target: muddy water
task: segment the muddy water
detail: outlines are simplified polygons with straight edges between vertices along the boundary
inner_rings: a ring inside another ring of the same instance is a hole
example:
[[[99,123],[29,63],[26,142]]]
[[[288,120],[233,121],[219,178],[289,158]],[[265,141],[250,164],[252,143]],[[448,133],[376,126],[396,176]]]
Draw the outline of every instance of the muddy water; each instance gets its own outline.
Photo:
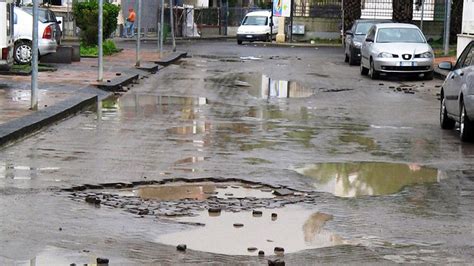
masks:
[[[176,183],[163,185],[156,185],[142,186],[129,190],[122,190],[115,194],[123,196],[138,196],[144,199],[149,199],[165,201],[180,200],[184,199],[205,200],[211,196],[223,199],[232,198],[246,198],[250,197],[261,198],[271,198],[276,197],[272,194],[273,190],[265,190],[265,191],[233,183],[216,185],[215,183],[200,183],[188,184],[177,182]]]
[[[436,169],[424,167],[418,164],[403,164],[376,162],[356,162],[354,163],[325,163],[310,165],[301,168],[295,169],[295,171],[314,180],[313,185],[317,191],[328,192],[340,197],[374,196],[381,195],[387,195],[397,193],[407,186],[421,185],[439,182],[442,175],[442,173]]]
[[[241,212],[237,213],[223,212],[218,216],[211,216],[206,212],[202,212],[199,216],[180,218],[179,221],[204,223],[206,225],[191,230],[172,233],[163,235],[157,238],[157,242],[170,245],[186,244],[189,249],[222,254],[235,255],[257,255],[257,250],[263,250],[266,255],[275,255],[275,247],[284,247],[284,253],[290,253],[308,249],[318,248],[349,244],[335,232],[325,229],[326,223],[331,223],[332,215],[312,210],[308,210],[298,206],[289,206],[280,209],[268,210],[262,209],[262,216],[255,216],[250,212]],[[234,224],[243,224],[243,226],[234,226]],[[277,215],[272,220],[272,213]]]

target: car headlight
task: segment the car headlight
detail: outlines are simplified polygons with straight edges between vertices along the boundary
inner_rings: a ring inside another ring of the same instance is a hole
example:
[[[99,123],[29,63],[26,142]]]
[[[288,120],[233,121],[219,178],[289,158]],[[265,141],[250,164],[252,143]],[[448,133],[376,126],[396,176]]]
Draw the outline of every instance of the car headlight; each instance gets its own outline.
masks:
[[[359,48],[360,48],[362,44],[363,43],[359,42],[354,41],[353,43],[354,47]]]
[[[382,58],[393,58],[393,55],[390,53],[384,52],[380,52],[382,53],[379,53],[377,57]]]
[[[427,52],[420,54],[420,58],[432,58],[433,56],[432,52]]]

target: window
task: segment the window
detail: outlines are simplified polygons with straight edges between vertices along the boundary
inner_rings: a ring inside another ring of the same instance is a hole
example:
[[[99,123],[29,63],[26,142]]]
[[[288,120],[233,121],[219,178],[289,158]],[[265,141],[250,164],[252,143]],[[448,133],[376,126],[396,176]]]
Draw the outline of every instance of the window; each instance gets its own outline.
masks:
[[[474,61],[474,60],[472,60],[472,51],[474,46],[474,42],[471,42],[464,50],[461,55],[458,59],[455,66],[454,65],[454,69],[458,69],[464,67],[466,59],[467,59],[469,53],[471,53],[471,59],[470,61]]]
[[[377,43],[425,43],[425,41],[419,30],[414,28],[382,28],[378,30],[377,39]]]
[[[358,25],[357,23],[357,28],[355,29],[354,34],[359,35],[363,35],[367,34],[368,31],[373,24],[374,23],[359,23]]]
[[[264,16],[246,16],[242,24],[243,25],[267,25],[268,23],[268,17]]]
[[[367,35],[367,38],[369,38],[373,40],[374,40],[375,36],[376,28],[375,26],[372,26],[369,31]]]

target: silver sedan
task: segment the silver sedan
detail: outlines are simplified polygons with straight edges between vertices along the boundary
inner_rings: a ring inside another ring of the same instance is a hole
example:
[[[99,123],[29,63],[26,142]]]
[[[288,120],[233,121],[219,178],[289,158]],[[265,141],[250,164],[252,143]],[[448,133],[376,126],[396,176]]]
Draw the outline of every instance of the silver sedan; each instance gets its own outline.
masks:
[[[361,63],[360,70],[362,75],[368,75],[373,79],[377,79],[381,74],[396,73],[403,73],[422,74],[425,79],[433,79],[433,68],[434,54],[432,48],[427,42],[421,30],[416,26],[411,24],[395,23],[374,24],[367,34],[361,48]]]

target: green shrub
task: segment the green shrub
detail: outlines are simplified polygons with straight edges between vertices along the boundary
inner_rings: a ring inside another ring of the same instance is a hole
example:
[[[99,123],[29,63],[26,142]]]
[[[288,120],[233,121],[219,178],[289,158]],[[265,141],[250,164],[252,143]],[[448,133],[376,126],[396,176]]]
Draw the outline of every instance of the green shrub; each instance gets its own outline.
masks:
[[[98,41],[98,9],[99,5],[97,0],[87,0],[83,2],[78,2],[78,0],[74,0],[73,5],[73,14],[75,18],[77,26],[81,29],[80,38],[81,38],[81,42],[88,46],[97,45]],[[104,1],[103,10],[103,38],[106,39],[116,30],[117,26],[117,17],[119,13],[121,7],[105,2]]]
[[[98,46],[96,45],[86,45],[85,43],[81,43],[80,48],[80,55],[83,56],[95,57],[98,56]],[[115,44],[112,40],[108,39],[110,40],[105,40],[103,43],[103,50],[104,56],[111,55],[120,51],[121,50],[117,49]]]

